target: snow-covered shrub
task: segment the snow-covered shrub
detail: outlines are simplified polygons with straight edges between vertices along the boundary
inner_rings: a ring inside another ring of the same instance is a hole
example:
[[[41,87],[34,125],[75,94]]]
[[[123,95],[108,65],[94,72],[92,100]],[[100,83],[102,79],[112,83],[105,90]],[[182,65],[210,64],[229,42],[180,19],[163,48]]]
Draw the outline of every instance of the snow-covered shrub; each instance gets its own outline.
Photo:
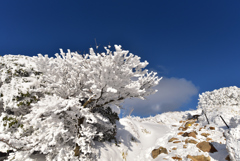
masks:
[[[235,86],[230,86],[232,87],[227,87],[218,89],[211,92],[208,91],[203,93],[199,96],[198,109],[202,109],[206,114],[210,122],[216,124],[220,126],[225,126],[225,125],[221,119],[220,117],[221,115],[228,124],[230,120],[230,119],[235,116],[240,114],[240,90],[239,88]],[[206,122],[206,118],[203,114],[200,119],[204,122]]]
[[[125,50],[122,50],[120,46],[115,45],[115,51],[105,48],[107,53],[96,53],[90,47],[90,54],[80,55],[76,52],[69,51],[65,53],[60,49],[60,55],[56,53],[56,58],[49,58],[47,55],[43,56],[39,53],[38,57],[34,57],[7,55],[0,58],[0,151],[5,152],[10,149],[14,151],[9,155],[8,160],[31,160],[29,156],[35,152],[46,154],[46,159],[50,161],[59,160],[89,160],[94,159],[94,150],[92,146],[95,140],[102,141],[114,139],[116,128],[115,122],[118,118],[110,107],[119,106],[127,98],[137,97],[143,99],[147,96],[156,92],[152,87],[156,86],[160,80],[154,72],[149,72],[143,69],[147,66],[147,62],[140,62],[140,57],[134,55]]]
[[[240,90],[239,88],[235,86],[230,86],[232,87],[226,87],[215,90],[211,92],[208,91],[203,93],[200,96],[199,94],[199,99],[198,108],[202,108],[206,110],[211,110],[214,108],[219,108],[222,106],[239,106],[240,104]]]

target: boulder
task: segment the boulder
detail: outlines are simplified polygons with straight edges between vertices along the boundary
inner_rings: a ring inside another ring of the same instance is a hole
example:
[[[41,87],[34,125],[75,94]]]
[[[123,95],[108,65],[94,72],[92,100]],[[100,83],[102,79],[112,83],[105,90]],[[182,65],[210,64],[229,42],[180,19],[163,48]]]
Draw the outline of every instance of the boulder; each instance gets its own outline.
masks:
[[[154,160],[159,154],[163,153],[168,154],[168,153],[167,149],[163,147],[159,147],[158,149],[154,149],[152,152],[152,156]]]
[[[212,153],[217,152],[217,150],[211,143],[204,141],[199,143],[198,142],[197,147],[204,152],[208,152]]]

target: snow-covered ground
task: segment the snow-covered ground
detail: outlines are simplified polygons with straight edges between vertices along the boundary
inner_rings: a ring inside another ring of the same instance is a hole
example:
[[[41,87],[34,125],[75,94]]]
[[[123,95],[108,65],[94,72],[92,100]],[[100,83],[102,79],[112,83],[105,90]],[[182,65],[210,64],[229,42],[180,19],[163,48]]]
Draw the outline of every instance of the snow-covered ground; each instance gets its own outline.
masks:
[[[216,125],[215,123],[210,121],[210,124],[206,124],[204,120],[205,115],[199,116],[199,121],[195,120],[189,120],[187,117],[202,113],[199,109],[194,111],[178,112],[170,112],[161,114],[154,117],[142,118],[130,116],[120,119],[117,125],[118,130],[116,136],[118,144],[113,141],[104,143],[98,142],[94,145],[95,152],[97,155],[97,160],[102,161],[157,161],[168,160],[172,161],[177,160],[192,161],[187,155],[196,156],[204,155],[206,158],[209,157],[211,161],[226,161],[226,157],[228,156],[228,152],[226,148],[226,139],[224,134],[228,134],[228,129],[221,124],[221,126]],[[197,144],[204,141],[209,142],[216,148],[217,152],[212,153],[208,152],[204,152],[197,147]],[[168,154],[162,153],[155,158],[152,155],[152,151],[160,147],[166,148]],[[39,161],[43,161],[45,160],[43,155],[36,155],[31,157]],[[196,136],[184,136],[184,133],[189,133],[191,132],[195,132]],[[236,120],[232,119],[232,122],[239,123]],[[234,138],[230,141],[234,142]],[[213,116],[207,116],[210,118]],[[230,120],[226,120],[228,123]]]
[[[187,122],[186,118],[189,113],[193,115],[199,111],[189,111],[185,112],[171,112],[158,115],[154,117],[141,119],[137,117],[129,117],[121,119],[117,126],[118,126],[118,130],[117,139],[121,143],[117,146],[113,143],[99,143],[95,145],[98,150],[98,160],[105,161],[123,161],[121,160],[130,161],[150,161],[175,160],[172,158],[176,157],[183,160],[192,160],[187,158],[188,155],[195,156],[200,155],[209,156],[212,161],[224,161],[228,154],[226,147],[226,142],[225,138],[223,134],[224,129],[221,129],[215,126],[215,130],[210,130],[211,125],[204,126],[197,122],[190,125],[185,131],[178,127],[183,127]],[[204,152],[199,149],[196,144],[203,141],[211,142],[218,152],[212,153]],[[168,154],[163,153],[159,155],[153,160],[152,151],[159,148],[160,146],[166,148],[168,152]],[[189,132],[193,131],[197,132],[196,138],[190,137],[184,137],[182,133]],[[198,143],[187,143],[186,140],[194,140]],[[202,133],[209,135],[208,138],[200,134],[204,134]],[[171,141],[170,139],[174,138],[177,140]]]

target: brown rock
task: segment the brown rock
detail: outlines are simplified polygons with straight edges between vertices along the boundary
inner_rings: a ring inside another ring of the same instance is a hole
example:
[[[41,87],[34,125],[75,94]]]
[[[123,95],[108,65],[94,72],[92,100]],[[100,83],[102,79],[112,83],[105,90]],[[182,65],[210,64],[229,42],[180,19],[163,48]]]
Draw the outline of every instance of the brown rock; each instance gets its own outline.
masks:
[[[209,127],[210,130],[215,130],[215,127]]]
[[[194,131],[192,132],[187,133],[189,132],[186,132],[181,136],[186,137],[192,137],[196,138],[196,134],[198,134]]]
[[[172,143],[180,143],[182,141],[175,141]]]
[[[198,123],[195,123],[194,126],[198,126]]]
[[[177,150],[177,148],[175,147],[173,148],[171,149],[173,150]]]
[[[199,149],[205,152],[209,152],[212,153],[217,152],[216,148],[210,143],[205,141],[198,143],[197,146]]]
[[[185,131],[190,127],[185,127],[181,129],[183,130],[181,131]]]
[[[184,132],[180,132],[176,135],[180,135],[184,134]]]
[[[198,130],[200,131],[204,128],[202,127]]]
[[[152,156],[154,160],[159,154],[163,153],[168,154],[167,149],[163,147],[159,147],[158,149],[154,149],[152,152]]]
[[[192,161],[211,161],[211,159],[208,155],[208,157],[203,156],[205,155],[201,155],[195,156],[187,155],[187,158],[192,159]]]
[[[207,133],[202,133],[201,135],[205,137],[207,137],[211,134]]]
[[[168,142],[173,142],[175,140],[180,140],[177,138],[173,138],[175,137],[171,138]]]
[[[183,145],[183,148],[187,148],[187,145]]]
[[[207,142],[212,141],[212,138],[207,138],[206,140]]]
[[[171,157],[175,160],[180,160],[178,161],[182,160],[182,158],[177,156],[173,157]]]
[[[230,161],[231,161],[230,156],[229,158],[229,154],[225,159],[225,160]]]
[[[188,143],[197,144],[198,142],[196,140],[190,139],[191,140],[187,139],[185,141],[186,145]]]

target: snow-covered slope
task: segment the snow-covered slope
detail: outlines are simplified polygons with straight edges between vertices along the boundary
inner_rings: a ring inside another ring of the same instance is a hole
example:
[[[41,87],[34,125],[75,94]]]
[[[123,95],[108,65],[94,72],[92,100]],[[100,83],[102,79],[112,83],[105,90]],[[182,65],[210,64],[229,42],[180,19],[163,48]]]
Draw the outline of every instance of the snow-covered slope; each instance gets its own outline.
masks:
[[[238,146],[240,142],[236,142],[236,139],[239,135],[239,130],[236,134],[236,129],[228,132],[228,129],[224,128],[213,123],[207,125],[203,122],[192,119],[187,119],[196,114],[201,114],[199,110],[194,111],[178,112],[170,112],[161,114],[154,117],[145,118],[131,117],[121,118],[117,124],[117,143],[113,141],[104,143],[98,142],[94,145],[94,151],[97,155],[97,160],[102,161],[158,161],[167,160],[171,161],[178,160],[191,161],[190,157],[199,156],[205,156],[206,161],[208,158],[212,161],[225,161],[229,151],[226,148],[226,137],[229,138],[229,147]],[[216,148],[217,152],[212,153],[203,151],[196,146],[203,141],[213,144],[212,145]],[[152,151],[160,147],[166,148],[168,154],[162,153],[153,158]],[[44,155],[36,155],[31,157],[39,161],[44,161]],[[239,120],[232,119],[232,125],[237,124]],[[193,132],[197,135],[183,135]],[[235,132],[235,136],[229,134]]]
[[[224,161],[228,154],[226,147],[226,142],[222,130],[214,126],[215,130],[210,130],[211,125],[203,126],[196,121],[190,125],[189,124],[187,129],[183,129],[189,120],[185,119],[190,114],[194,115],[197,111],[188,111],[186,112],[174,112],[161,114],[154,117],[141,119],[137,117],[129,117],[121,119],[117,126],[118,126],[118,130],[117,139],[120,143],[116,146],[115,143],[100,143],[96,144],[96,149],[98,149],[98,160],[105,161],[123,161],[121,160],[130,161],[151,161],[174,160],[190,160],[187,155],[195,156],[199,156],[203,155],[207,157],[210,157],[212,161]],[[213,153],[205,152],[201,151],[197,146],[197,144],[204,141],[212,142],[212,145],[216,148],[218,152]],[[163,153],[159,155],[154,159],[152,155],[152,150],[160,148],[158,147],[163,147],[167,149],[168,154]],[[195,138],[193,137],[183,136],[185,132],[189,133],[194,131],[197,133]],[[206,137],[202,135],[209,135]]]

